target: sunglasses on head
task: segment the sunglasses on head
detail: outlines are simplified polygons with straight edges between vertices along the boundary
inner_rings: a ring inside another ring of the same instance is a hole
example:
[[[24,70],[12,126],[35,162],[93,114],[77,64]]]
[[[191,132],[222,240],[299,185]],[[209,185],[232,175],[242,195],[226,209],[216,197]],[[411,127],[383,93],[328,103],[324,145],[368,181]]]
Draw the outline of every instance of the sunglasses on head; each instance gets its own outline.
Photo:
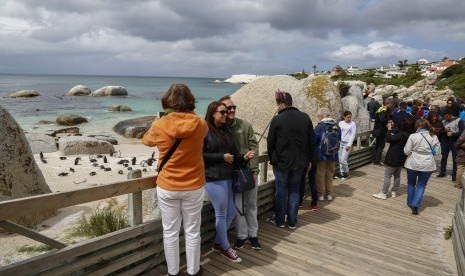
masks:
[[[219,111],[214,111],[220,113],[222,115],[226,115],[228,111],[226,110],[223,110]]]
[[[227,106],[226,109],[229,110],[233,109],[236,110],[237,108],[237,106],[235,105],[231,105],[233,106]]]

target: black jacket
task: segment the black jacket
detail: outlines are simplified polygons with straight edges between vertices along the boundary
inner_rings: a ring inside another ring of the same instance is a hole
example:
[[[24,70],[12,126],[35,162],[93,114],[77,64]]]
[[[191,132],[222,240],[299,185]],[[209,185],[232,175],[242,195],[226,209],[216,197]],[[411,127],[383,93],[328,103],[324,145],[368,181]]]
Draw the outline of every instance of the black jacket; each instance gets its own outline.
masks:
[[[315,136],[311,119],[306,113],[300,111],[294,107],[288,107],[279,111],[277,115],[273,118],[271,122],[267,140],[267,147],[270,163],[281,170],[302,170],[307,167],[312,158],[313,150],[315,146]]]
[[[387,123],[390,119],[390,115],[389,110],[378,110],[375,115],[375,120],[373,130],[373,136],[376,137],[386,137],[387,129]]]
[[[392,167],[399,167],[403,166],[405,162],[407,157],[404,152],[404,148],[407,142],[410,133],[402,131],[395,134],[388,130],[386,138],[386,142],[391,143],[385,157],[385,164]]]
[[[204,141],[203,152],[203,156],[205,167],[205,175],[208,182],[219,180],[232,179],[233,177],[234,164],[243,163],[245,162],[244,157],[238,153],[238,151],[234,144],[231,134],[228,131],[224,130],[226,134],[226,141],[222,143],[220,142],[220,138],[215,135],[212,131],[209,131]],[[224,161],[224,156],[225,153],[229,153],[234,155],[234,161],[232,165]]]

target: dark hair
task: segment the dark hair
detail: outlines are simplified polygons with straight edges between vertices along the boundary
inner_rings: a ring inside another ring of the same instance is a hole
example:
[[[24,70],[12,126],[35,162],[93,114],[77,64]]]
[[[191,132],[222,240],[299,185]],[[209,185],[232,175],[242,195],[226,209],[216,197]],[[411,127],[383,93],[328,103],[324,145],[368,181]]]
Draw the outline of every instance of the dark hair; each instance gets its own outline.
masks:
[[[412,132],[413,122],[413,120],[412,120],[407,117],[404,117],[400,122],[398,128],[399,131],[406,132]]]
[[[283,104],[286,106],[292,106],[293,100],[292,102],[292,97],[288,92],[280,91],[278,90],[275,94],[276,103],[279,104]]]
[[[347,110],[348,111],[344,111],[343,113],[343,117],[345,117],[349,115],[353,115],[352,114],[351,112]]]
[[[226,141],[227,137],[227,133],[224,129],[220,127],[216,127],[214,123],[214,119],[213,115],[217,109],[221,105],[225,106],[226,105],[221,102],[217,101],[212,101],[209,105],[206,112],[205,119],[209,128],[209,132],[210,131],[217,137],[221,140],[221,143],[223,146]]]
[[[442,115],[452,115],[453,113],[452,109],[448,108],[446,108],[442,111]]]
[[[407,108],[407,103],[403,101],[399,103],[399,109],[402,110],[406,110]]]
[[[217,101],[222,102],[226,100],[231,100],[231,96],[229,95],[225,95],[227,96],[224,96]]]
[[[171,85],[171,86],[166,93],[162,97],[162,101],[161,99],[163,109],[167,109],[169,108],[179,112],[192,112],[195,108],[195,98],[188,87],[185,84],[178,83]]]
[[[450,101],[453,103],[455,102],[455,98],[453,97],[449,97],[446,102],[446,103]]]
[[[431,126],[431,125],[428,120],[421,118],[415,122],[415,130],[421,129],[425,129],[429,131],[430,136],[433,136],[433,130]]]

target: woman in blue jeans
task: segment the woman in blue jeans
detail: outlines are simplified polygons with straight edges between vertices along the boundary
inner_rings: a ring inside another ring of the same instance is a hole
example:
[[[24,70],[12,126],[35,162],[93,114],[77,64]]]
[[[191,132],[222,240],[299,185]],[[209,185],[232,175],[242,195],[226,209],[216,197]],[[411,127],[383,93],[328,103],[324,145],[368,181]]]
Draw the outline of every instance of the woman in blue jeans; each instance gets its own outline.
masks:
[[[435,156],[438,152],[440,148],[440,143],[436,135],[435,136],[430,124],[426,119],[420,119],[415,122],[416,133],[410,135],[404,148],[404,153],[408,156],[404,166],[407,168],[407,175],[408,191],[407,204],[411,209],[413,215],[418,215],[418,210],[428,181],[432,173],[436,168]]]
[[[212,249],[219,252],[230,261],[235,262],[241,262],[242,260],[231,247],[227,235],[227,231],[232,221],[236,215],[236,211],[233,199],[232,182],[234,162],[242,162],[250,160],[255,155],[254,151],[249,151],[243,156],[239,154],[237,149],[234,144],[231,134],[225,126],[227,111],[225,104],[218,102],[213,102],[208,106],[205,118],[209,129],[207,136],[204,141],[203,152],[203,156],[205,167],[205,172],[206,182],[205,188],[208,193],[215,211],[215,217],[216,235]]]

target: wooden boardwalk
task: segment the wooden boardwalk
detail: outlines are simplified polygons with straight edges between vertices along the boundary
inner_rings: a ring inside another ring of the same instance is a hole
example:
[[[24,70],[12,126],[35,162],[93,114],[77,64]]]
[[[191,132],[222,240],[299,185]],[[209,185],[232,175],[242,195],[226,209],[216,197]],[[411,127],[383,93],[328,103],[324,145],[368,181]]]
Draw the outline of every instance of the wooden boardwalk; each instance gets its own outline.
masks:
[[[278,228],[267,221],[268,213],[259,217],[259,238],[263,250],[255,251],[246,246],[237,253],[243,259],[242,263],[232,263],[217,253],[211,252],[209,246],[203,246],[201,263],[204,269],[204,275],[375,275],[457,275],[451,241],[445,241],[443,228],[451,226],[454,209],[462,191],[455,189],[449,177],[439,179],[433,174],[426,189],[419,216],[414,216],[406,204],[406,170],[402,172],[401,186],[396,199],[390,197],[386,200],[375,199],[371,194],[380,192],[384,173],[384,167],[372,165],[368,165],[352,171],[350,180],[335,180],[335,198],[332,202],[324,201],[319,203],[319,210],[315,212],[309,211],[310,199],[306,199],[304,208],[299,211],[297,229]],[[235,241],[235,235],[233,231],[230,235],[231,244]],[[146,275],[161,275],[159,270]]]

